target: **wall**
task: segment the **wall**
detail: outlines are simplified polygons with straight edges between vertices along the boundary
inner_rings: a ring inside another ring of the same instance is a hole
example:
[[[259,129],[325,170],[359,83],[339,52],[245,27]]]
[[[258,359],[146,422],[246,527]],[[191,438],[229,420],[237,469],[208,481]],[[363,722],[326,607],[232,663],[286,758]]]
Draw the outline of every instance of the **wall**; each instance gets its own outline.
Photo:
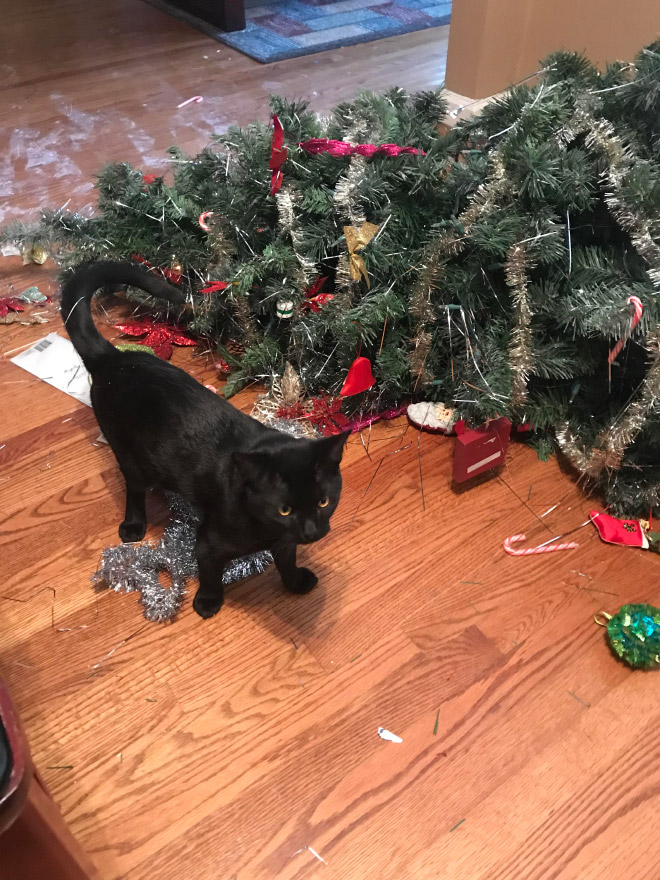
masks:
[[[580,50],[601,67],[608,61],[632,59],[639,50],[660,36],[660,0],[453,0],[446,78],[447,89],[472,98],[482,98],[499,92],[537,70],[541,59],[556,49]]]

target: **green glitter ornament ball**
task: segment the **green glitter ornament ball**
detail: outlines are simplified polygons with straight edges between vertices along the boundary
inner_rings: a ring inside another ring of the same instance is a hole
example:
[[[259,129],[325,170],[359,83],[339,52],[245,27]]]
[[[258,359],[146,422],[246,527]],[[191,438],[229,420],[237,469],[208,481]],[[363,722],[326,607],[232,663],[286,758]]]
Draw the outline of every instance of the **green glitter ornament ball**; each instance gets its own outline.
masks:
[[[611,616],[603,612],[596,616],[596,622],[606,626],[610,647],[617,656],[634,668],[654,668],[660,666],[660,609],[646,604],[628,604],[621,607],[615,615]],[[606,622],[598,619],[605,616]]]

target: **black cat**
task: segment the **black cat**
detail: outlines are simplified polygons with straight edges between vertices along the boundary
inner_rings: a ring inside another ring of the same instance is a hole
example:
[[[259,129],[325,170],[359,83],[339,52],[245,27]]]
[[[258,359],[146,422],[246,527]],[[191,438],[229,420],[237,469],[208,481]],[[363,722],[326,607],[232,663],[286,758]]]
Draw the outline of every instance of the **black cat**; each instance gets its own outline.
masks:
[[[66,281],[62,293],[62,313],[68,334],[92,377],[91,400],[100,427],[114,452],[126,482],[126,513],[118,531],[123,542],[141,541],[146,531],[145,494],[148,487],[176,492],[201,509],[203,518],[197,534],[196,550],[200,583],[192,606],[204,619],[213,616],[223,605],[222,571],[230,560],[264,549],[270,549],[285,587],[293,593],[307,593],[318,583],[312,570],[296,567],[297,545],[311,543],[326,535],[341,493],[340,463],[348,433],[316,440],[294,438],[260,424],[208,390],[182,370],[148,353],[119,351],[96,330],[91,314],[90,302],[97,289],[130,284],[178,306],[185,302],[183,294],[155,275],[129,263],[101,262],[82,266]]]

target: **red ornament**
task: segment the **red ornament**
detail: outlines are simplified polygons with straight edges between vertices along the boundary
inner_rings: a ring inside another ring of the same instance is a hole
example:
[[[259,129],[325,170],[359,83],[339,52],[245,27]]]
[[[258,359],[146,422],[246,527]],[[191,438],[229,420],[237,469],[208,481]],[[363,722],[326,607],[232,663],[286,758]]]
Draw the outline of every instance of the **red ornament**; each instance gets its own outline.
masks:
[[[305,296],[309,299],[311,299],[321,292],[324,285],[327,280],[327,277],[318,276],[305,292]]]
[[[464,482],[503,464],[508,446],[511,428],[511,422],[503,417],[491,421],[473,430],[464,430],[460,433],[459,423],[455,426],[457,437],[454,451],[453,468],[453,480],[458,483]]]
[[[215,362],[215,366],[218,372],[222,375],[229,375],[231,372],[231,367],[223,358],[219,358],[219,360]]]
[[[217,282],[212,282],[205,287],[201,288],[200,292],[204,294],[209,294],[220,291],[224,290],[228,287],[232,285],[228,282],[215,281]]]
[[[639,521],[635,520],[621,520],[604,513],[600,513],[595,510],[591,510],[589,516],[599,533],[602,540],[607,543],[644,548],[648,549],[648,540]]]
[[[270,195],[273,196],[278,192],[282,185],[283,179],[283,174],[281,168],[287,158],[287,148],[283,146],[284,142],[284,132],[283,127],[277,115],[273,115],[273,124],[274,130],[271,147],[271,155],[269,165],[271,172],[271,186]]]
[[[143,183],[148,186],[154,183],[158,179],[158,175],[152,174],[143,174],[142,177]]]
[[[359,356],[351,365],[339,395],[345,397],[361,393],[372,387],[376,381],[373,375],[371,364],[368,358]]]
[[[24,311],[24,306],[18,298],[14,297],[5,297],[0,299],[0,317],[5,317],[10,310],[16,312]]]
[[[113,325],[118,330],[127,335],[135,337],[144,336],[140,344],[150,347],[162,359],[168,359],[172,356],[173,344],[183,346],[196,346],[196,341],[176,327],[161,322],[157,322],[150,318],[145,318],[138,321]]]
[[[315,280],[305,292],[306,298],[303,308],[309,308],[312,312],[318,313],[321,307],[334,298],[334,294],[320,292],[328,278],[319,276]]]
[[[304,303],[311,309],[312,312],[317,313],[320,311],[321,307],[325,305],[334,298],[334,294],[325,293],[321,293]]]

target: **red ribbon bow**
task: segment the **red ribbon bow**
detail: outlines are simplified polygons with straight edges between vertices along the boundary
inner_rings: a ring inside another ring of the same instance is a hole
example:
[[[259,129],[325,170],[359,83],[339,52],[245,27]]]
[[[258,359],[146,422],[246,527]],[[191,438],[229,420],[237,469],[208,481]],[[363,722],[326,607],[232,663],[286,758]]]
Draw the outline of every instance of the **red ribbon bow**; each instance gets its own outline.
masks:
[[[273,118],[273,125],[274,129],[271,147],[271,155],[269,165],[271,172],[271,188],[270,193],[272,197],[280,190],[283,180],[283,174],[281,168],[287,157],[287,148],[283,146],[284,142],[284,132],[283,127],[278,117],[274,113]]]

